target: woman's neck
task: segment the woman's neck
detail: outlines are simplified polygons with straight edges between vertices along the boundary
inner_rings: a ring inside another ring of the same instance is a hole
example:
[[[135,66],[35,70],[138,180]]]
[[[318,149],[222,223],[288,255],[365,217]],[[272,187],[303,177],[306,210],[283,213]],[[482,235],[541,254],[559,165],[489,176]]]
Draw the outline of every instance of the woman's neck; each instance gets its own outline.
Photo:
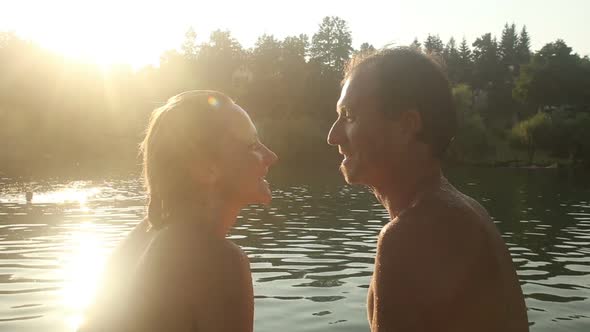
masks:
[[[226,201],[217,199],[208,199],[206,203],[202,204],[198,204],[194,202],[183,207],[179,207],[175,209],[175,213],[171,213],[170,218],[174,222],[180,222],[198,225],[203,230],[220,239],[224,239],[233,226],[242,208],[236,204],[230,204]]]

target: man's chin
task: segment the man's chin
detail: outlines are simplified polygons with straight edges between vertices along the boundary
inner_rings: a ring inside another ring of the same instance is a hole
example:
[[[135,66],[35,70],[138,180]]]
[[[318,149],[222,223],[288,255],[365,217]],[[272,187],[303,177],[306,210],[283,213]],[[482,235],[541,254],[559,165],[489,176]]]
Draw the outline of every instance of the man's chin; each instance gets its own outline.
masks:
[[[341,164],[340,169],[340,170],[345,180],[348,184],[360,184],[358,177],[354,169],[352,169]]]

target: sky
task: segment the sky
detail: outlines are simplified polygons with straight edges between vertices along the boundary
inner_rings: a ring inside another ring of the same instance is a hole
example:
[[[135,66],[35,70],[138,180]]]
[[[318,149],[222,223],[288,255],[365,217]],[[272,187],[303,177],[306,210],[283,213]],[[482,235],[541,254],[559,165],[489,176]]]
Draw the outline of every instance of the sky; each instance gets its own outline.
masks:
[[[429,34],[438,34],[445,43],[453,35],[459,42],[464,36],[469,44],[484,33],[490,32],[500,38],[504,23],[515,23],[519,31],[525,24],[531,37],[532,49],[537,50],[547,43],[562,38],[579,55],[590,55],[590,18],[590,0],[497,0],[491,1],[459,0],[390,0],[386,1],[308,0],[287,1],[269,0],[221,0],[211,1],[191,0],[142,1],[120,0],[0,0],[0,31],[12,31],[21,37],[68,57],[85,60],[104,65],[125,63],[137,68],[150,64],[157,65],[163,50],[178,49],[188,28],[192,26],[201,42],[207,40],[211,31],[217,29],[228,30],[246,48],[252,47],[261,34],[272,34],[279,38],[304,33],[313,36],[324,16],[339,16],[348,22],[352,35],[354,48],[367,41],[378,48],[387,44],[407,45],[416,37],[422,42]]]

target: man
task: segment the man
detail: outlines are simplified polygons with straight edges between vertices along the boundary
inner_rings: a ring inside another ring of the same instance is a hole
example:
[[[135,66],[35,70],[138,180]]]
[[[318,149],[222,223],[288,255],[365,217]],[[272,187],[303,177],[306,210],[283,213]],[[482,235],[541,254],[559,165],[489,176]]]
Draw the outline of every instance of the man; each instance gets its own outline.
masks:
[[[457,124],[449,82],[439,66],[427,56],[409,48],[385,49],[368,56],[354,59],[347,68],[340,98],[337,105],[338,118],[330,130],[328,144],[337,145],[344,158],[340,168],[348,184],[367,184],[389,213],[391,221],[381,230],[378,241],[375,268],[368,295],[368,319],[373,332],[412,331],[529,331],[523,294],[507,247],[484,208],[474,200],[455,189],[442,175],[440,160],[455,134]]]

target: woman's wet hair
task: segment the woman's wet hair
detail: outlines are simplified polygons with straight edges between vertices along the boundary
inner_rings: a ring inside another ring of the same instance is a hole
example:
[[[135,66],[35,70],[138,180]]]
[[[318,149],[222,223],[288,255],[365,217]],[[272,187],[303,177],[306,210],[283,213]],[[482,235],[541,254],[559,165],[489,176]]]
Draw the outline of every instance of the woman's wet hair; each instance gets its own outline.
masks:
[[[215,157],[219,142],[225,128],[222,110],[233,104],[232,100],[221,92],[202,90],[195,90],[182,93],[170,98],[165,104],[152,112],[145,138],[142,143],[140,149],[143,159],[143,174],[149,200],[148,205],[147,218],[151,226],[156,229],[162,228],[175,215],[185,214],[201,202],[207,199],[206,193],[191,180],[191,170],[199,166],[199,161],[207,160]]]

